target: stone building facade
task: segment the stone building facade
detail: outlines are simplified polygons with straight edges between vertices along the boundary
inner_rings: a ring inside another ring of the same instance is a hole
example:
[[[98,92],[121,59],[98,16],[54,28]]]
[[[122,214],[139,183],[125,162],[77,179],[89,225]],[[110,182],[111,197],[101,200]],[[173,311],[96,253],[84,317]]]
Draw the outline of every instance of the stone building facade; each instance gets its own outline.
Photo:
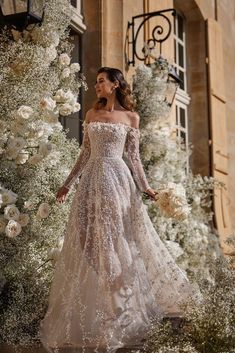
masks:
[[[235,61],[235,2],[231,0],[88,0],[70,0],[74,7],[73,32],[73,38],[75,45],[74,58],[79,60],[88,83],[89,90],[81,95],[82,109],[79,119],[71,117],[66,123],[70,130],[70,135],[82,139],[81,124],[86,111],[90,108],[95,98],[95,92],[94,87],[97,69],[102,66],[117,67],[123,71],[127,80],[131,83],[133,74],[140,61],[136,60],[135,67],[127,64],[127,26],[132,17],[146,13],[168,9],[176,9],[176,17],[168,16],[172,25],[172,31],[169,38],[162,44],[162,55],[175,65],[183,83],[178,90],[175,103],[172,109],[172,118],[176,128],[176,133],[184,139],[186,145],[191,144],[195,147],[189,163],[194,173],[214,176],[226,184],[227,189],[217,193],[214,200],[215,222],[223,241],[230,235],[235,227],[235,202],[235,77],[233,73]],[[149,37],[160,19],[156,17],[143,27],[142,43],[137,44],[137,49],[141,49],[143,44]],[[225,253],[231,252],[230,247],[224,246]]]

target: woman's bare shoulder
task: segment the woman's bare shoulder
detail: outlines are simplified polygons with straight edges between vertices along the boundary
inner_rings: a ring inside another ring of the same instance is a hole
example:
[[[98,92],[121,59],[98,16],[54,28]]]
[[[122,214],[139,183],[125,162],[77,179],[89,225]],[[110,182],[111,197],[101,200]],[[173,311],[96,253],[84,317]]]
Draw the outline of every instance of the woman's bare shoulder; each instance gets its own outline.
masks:
[[[127,115],[129,119],[129,123],[131,127],[138,128],[139,128],[140,117],[138,113],[134,111],[127,111]]]
[[[97,111],[93,108],[89,109],[86,113],[85,118],[85,120],[88,124],[92,119],[96,113]]]

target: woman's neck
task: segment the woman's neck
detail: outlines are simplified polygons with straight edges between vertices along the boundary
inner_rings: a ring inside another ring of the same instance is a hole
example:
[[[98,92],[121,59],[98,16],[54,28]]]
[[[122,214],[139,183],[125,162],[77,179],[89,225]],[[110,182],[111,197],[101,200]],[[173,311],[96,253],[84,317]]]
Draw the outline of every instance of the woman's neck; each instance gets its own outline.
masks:
[[[106,110],[110,112],[112,112],[112,111],[120,109],[121,107],[117,99],[115,98],[117,97],[112,96],[108,98],[107,97],[107,102],[104,108]]]

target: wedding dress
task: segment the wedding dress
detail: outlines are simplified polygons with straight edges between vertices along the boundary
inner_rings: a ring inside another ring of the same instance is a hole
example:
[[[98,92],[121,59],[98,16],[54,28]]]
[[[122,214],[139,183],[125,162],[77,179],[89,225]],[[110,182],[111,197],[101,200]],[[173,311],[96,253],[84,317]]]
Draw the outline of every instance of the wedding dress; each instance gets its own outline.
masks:
[[[40,338],[47,351],[63,353],[92,352],[115,352],[118,348],[138,346],[150,327],[151,321],[171,315],[182,315],[180,305],[195,291],[183,271],[176,264],[158,235],[147,213],[147,207],[143,202],[141,193],[149,187],[140,158],[139,149],[140,130],[121,123],[93,121],[89,123],[84,122],[84,135],[80,155],[74,167],[65,182],[65,186],[69,187],[80,177],[77,189],[72,204],[62,251],[56,265],[50,293],[48,310],[40,326]]]

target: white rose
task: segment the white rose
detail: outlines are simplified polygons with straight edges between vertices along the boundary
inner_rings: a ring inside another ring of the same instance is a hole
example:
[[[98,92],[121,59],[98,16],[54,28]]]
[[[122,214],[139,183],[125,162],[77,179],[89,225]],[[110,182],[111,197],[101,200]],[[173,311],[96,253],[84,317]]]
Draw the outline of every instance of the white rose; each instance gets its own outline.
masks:
[[[60,65],[64,66],[68,66],[70,63],[70,58],[66,53],[62,53],[59,57],[59,61]]]
[[[66,92],[61,89],[58,89],[54,97],[55,101],[59,103],[69,103],[73,105],[75,104],[77,99],[71,91],[71,90],[66,91]]]
[[[46,47],[45,53],[45,57],[47,62],[50,63],[56,59],[57,55],[57,51],[53,45],[51,46],[47,48]]]
[[[39,154],[36,154],[32,156],[28,159],[28,163],[34,165],[38,164],[39,163],[43,160],[43,155]]]
[[[37,215],[36,215],[38,219],[43,219],[48,217],[50,212],[50,207],[48,203],[42,203],[39,207],[37,213]]]
[[[77,112],[80,111],[81,107],[80,103],[76,102],[78,103],[75,103],[73,108],[73,112]]]
[[[60,114],[60,115],[65,116],[66,116],[70,115],[73,111],[73,106],[69,105],[71,104],[66,103],[62,105],[59,110]]]
[[[10,160],[15,159],[16,159],[19,153],[18,149],[16,148],[7,148],[5,152],[6,156],[6,158]]]
[[[58,123],[59,112],[57,110],[55,111],[45,111],[45,114],[44,115],[46,119],[43,120],[45,120],[49,123],[54,124]]]
[[[34,202],[32,200],[28,200],[24,202],[24,208],[29,209],[27,210],[32,210],[34,207]]]
[[[14,204],[16,202],[18,195],[11,191],[12,190],[3,189],[1,192],[1,196],[2,204],[6,205],[9,204]]]
[[[80,64],[78,63],[72,63],[70,66],[71,73],[75,73],[80,71]]]
[[[25,164],[29,157],[29,153],[26,151],[21,151],[16,158],[15,161],[18,164]]]
[[[42,110],[49,110],[53,111],[56,106],[56,102],[50,97],[43,97],[45,98],[41,99],[40,104]]]
[[[18,119],[16,120],[12,123],[11,130],[13,134],[19,134],[23,136],[24,135],[27,133],[27,124],[26,120]]]
[[[50,163],[50,166],[54,166],[58,164],[60,160],[60,153],[59,151],[55,151],[51,153],[50,153],[48,162]]]
[[[51,143],[47,142],[40,142],[39,145],[39,154],[43,155],[45,157],[51,152],[53,147]]]
[[[17,149],[19,151],[23,149],[26,144],[25,138],[24,140],[22,137],[18,137],[14,138],[15,137],[11,137],[8,139],[7,146],[11,149]]]
[[[25,119],[29,119],[33,113],[33,109],[32,108],[28,106],[23,105],[17,110],[16,114],[16,117],[19,118]]]
[[[65,70],[64,68],[61,74],[61,77],[62,79],[67,78],[70,76],[70,72],[71,73],[69,68],[65,68]]]
[[[5,233],[5,229],[8,222],[7,221],[3,216],[0,216],[0,234]]]
[[[7,225],[5,229],[6,235],[11,238],[13,238],[20,234],[21,233],[21,229],[22,229],[20,224],[17,222],[13,220],[10,220]]]
[[[23,227],[27,225],[29,221],[30,218],[28,214],[23,214],[22,212],[19,216],[18,221],[19,224]]]
[[[4,217],[9,220],[18,220],[20,213],[20,212],[16,206],[12,204],[13,205],[9,205],[5,207],[4,212]]]

